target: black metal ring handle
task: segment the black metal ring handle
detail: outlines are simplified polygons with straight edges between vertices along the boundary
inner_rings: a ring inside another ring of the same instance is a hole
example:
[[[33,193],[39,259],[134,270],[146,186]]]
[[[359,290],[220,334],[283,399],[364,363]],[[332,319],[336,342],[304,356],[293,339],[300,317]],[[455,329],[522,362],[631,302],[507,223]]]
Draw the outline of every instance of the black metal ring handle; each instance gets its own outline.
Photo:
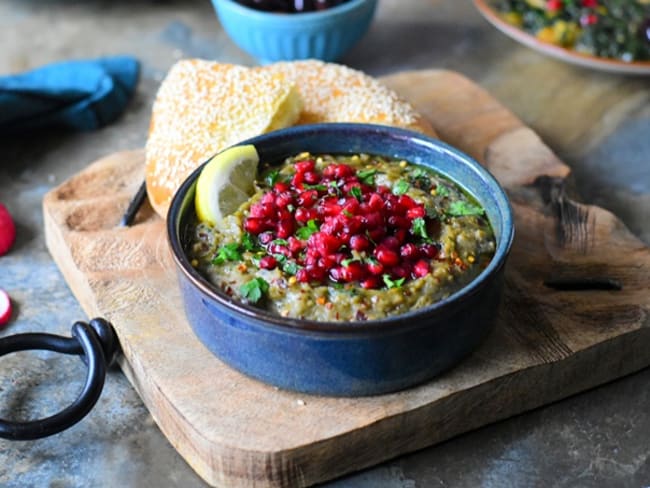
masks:
[[[69,338],[45,333],[30,333],[13,335],[0,339],[0,356],[19,351],[40,349],[81,356],[87,367],[86,381],[82,391],[75,402],[60,412],[47,418],[25,422],[16,422],[0,419],[0,438],[15,440],[33,440],[59,433],[78,422],[93,408],[99,397],[103,387],[107,369],[115,359],[119,343],[110,322],[100,318],[95,318],[88,323],[75,321],[71,330],[73,336]]]

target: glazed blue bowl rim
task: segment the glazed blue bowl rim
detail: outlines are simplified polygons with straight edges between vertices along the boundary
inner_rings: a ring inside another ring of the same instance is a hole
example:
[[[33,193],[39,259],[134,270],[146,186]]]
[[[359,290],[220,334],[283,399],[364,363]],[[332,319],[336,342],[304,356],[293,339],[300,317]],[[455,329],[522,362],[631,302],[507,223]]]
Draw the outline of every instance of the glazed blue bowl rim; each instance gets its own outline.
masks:
[[[472,281],[449,296],[432,304],[415,310],[381,319],[353,322],[321,321],[283,317],[232,298],[212,284],[192,267],[183,247],[180,236],[182,212],[187,193],[194,190],[195,183],[203,167],[211,158],[204,162],[186,178],[174,195],[167,216],[167,236],[176,266],[189,281],[204,294],[222,306],[240,315],[280,330],[309,334],[317,333],[356,334],[389,329],[396,331],[419,326],[420,320],[444,314],[446,310],[454,307],[466,296],[478,293],[504,265],[514,240],[514,220],[511,207],[505,191],[491,173],[472,158],[459,150],[439,140],[414,131],[384,125],[353,123],[322,123],[295,126],[274,131],[239,142],[233,146],[251,144],[256,145],[278,138],[295,138],[298,142],[301,136],[316,132],[329,132],[344,137],[349,134],[369,131],[386,134],[410,144],[416,142],[421,145],[432,146],[438,151],[446,153],[462,163],[470,166],[489,187],[499,204],[502,232],[494,255],[488,266]],[[452,178],[454,182],[464,185]]]
[[[314,12],[296,13],[268,12],[248,7],[238,3],[236,0],[212,0],[214,4],[226,5],[232,11],[248,17],[252,20],[263,21],[293,22],[297,24],[307,21],[312,21],[337,16],[344,15],[368,3],[375,3],[379,0],[350,0],[337,6]]]

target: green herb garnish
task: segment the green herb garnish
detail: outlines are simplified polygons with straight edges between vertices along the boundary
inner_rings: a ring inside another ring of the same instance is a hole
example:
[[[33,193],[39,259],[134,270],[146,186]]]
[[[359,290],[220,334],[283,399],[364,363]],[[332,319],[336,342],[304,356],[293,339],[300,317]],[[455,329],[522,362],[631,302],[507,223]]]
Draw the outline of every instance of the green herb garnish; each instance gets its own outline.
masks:
[[[339,187],[340,186],[338,182],[334,181],[330,181],[329,184],[330,187],[334,189],[335,189],[337,195],[341,195],[341,191]]]
[[[280,176],[280,171],[276,169],[271,171],[266,175],[265,181],[266,183],[269,187],[273,187],[275,183],[279,180]]]
[[[319,226],[314,219],[310,219],[305,226],[298,228],[296,232],[297,237],[302,240],[307,240],[311,235],[319,230]]]
[[[258,247],[256,239],[253,235],[247,232],[245,232],[242,237],[241,243],[240,244],[242,248],[246,251],[254,251]]]
[[[374,176],[376,175],[377,171],[376,169],[368,169],[366,170],[362,170],[357,172],[357,176],[362,183],[369,185],[374,185]]]
[[[353,186],[350,190],[350,194],[358,200],[361,201],[362,199],[362,193],[361,188],[357,186]]]
[[[291,260],[287,260],[282,267],[282,270],[286,273],[291,275],[295,275],[301,267],[296,262]]]
[[[272,254],[272,255],[276,260],[278,263],[282,264],[286,262],[287,261],[287,257],[281,254]]]
[[[353,214],[347,210],[345,209],[341,212],[347,217],[354,217],[354,214]]]
[[[252,303],[256,303],[267,293],[269,288],[269,284],[262,277],[257,277],[241,286],[239,290],[242,297],[246,299]]]
[[[303,183],[303,188],[306,189],[314,189],[318,191],[325,191],[327,190],[327,186],[322,184],[316,184],[314,185]]]
[[[289,244],[287,240],[279,238],[272,240],[271,243],[272,244],[281,245],[285,246]]]
[[[227,261],[238,261],[242,259],[242,255],[239,249],[239,243],[229,243],[219,248],[216,255],[212,261],[212,264],[218,265],[222,264]]]
[[[436,195],[442,197],[448,197],[450,194],[448,187],[441,184],[438,184],[436,188]]]
[[[410,176],[413,182],[417,187],[422,188],[427,188],[427,189],[431,186],[430,179],[428,172],[422,168],[417,167],[410,172]]]
[[[401,278],[396,280],[392,280],[390,276],[391,275],[385,274],[382,277],[384,282],[389,289],[394,288],[400,288],[403,284],[405,282],[405,278]]]
[[[446,212],[447,215],[452,217],[469,216],[480,216],[484,214],[484,209],[478,206],[465,201],[453,201],[449,206]]]
[[[425,240],[429,240],[429,238],[426,227],[426,222],[424,218],[418,217],[420,218],[416,218],[412,221],[411,232],[413,235],[418,236]]]
[[[402,179],[395,183],[395,184],[392,189],[392,193],[397,196],[405,194],[409,189],[410,188],[410,184],[405,180]]]

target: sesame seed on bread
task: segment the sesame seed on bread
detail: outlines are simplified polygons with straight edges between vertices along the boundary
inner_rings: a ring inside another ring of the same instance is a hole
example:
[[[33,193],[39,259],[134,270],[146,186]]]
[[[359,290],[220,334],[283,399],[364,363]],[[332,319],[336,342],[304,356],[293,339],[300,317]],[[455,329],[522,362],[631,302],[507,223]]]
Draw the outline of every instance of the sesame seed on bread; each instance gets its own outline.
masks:
[[[260,69],[283,73],[294,83],[303,101],[303,105],[298,124],[339,122],[373,123],[401,127],[435,136],[435,132],[429,122],[416,112],[412,105],[404,100],[396,93],[373,78],[360,71],[342,65],[313,60],[281,62]]]
[[[146,158],[145,171],[148,197],[155,211],[165,218],[173,194],[188,175],[205,160],[214,154],[242,140],[295,123],[299,115],[301,100],[293,86],[282,73],[193,59],[180,61],[173,66],[159,88],[153,107],[148,138],[145,148]]]
[[[373,123],[402,127],[435,136],[433,128],[409,103],[399,97],[395,92],[368,75],[345,66],[313,60],[276,63],[265,67],[251,68],[193,59],[180,61],[173,66],[159,88],[153,107],[148,139],[146,145],[146,164],[145,171],[148,196],[153,208],[164,218],[174,193],[189,174],[204,161],[216,153],[240,141],[269,131],[296,124],[339,122]]]

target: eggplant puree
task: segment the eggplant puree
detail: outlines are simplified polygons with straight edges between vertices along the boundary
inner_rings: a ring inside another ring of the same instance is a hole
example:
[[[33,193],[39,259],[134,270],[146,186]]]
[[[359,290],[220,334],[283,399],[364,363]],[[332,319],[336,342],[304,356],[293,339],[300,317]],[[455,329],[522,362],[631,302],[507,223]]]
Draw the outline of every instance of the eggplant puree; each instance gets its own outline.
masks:
[[[484,211],[476,201],[453,182],[427,168],[401,161],[363,154],[339,156],[302,153],[285,161],[279,166],[261,166],[255,194],[217,229],[198,221],[191,228],[192,238],[187,250],[192,263],[209,281],[229,295],[282,316],[322,321],[358,321],[380,319],[425,307],[450,295],[470,282],[487,266],[495,252],[495,238]]]

